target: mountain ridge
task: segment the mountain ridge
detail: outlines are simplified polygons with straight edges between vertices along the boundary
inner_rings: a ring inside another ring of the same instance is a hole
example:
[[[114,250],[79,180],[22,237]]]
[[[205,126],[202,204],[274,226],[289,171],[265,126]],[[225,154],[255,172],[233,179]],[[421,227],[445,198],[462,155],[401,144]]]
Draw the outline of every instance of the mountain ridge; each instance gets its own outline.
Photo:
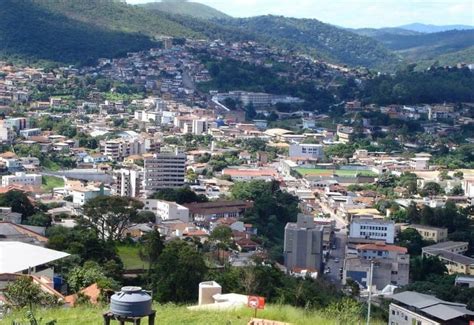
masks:
[[[139,4],[138,6],[148,10],[154,10],[171,14],[190,16],[195,18],[202,19],[226,19],[232,17],[216,9],[206,5],[196,2],[181,0],[172,0],[174,1],[167,0],[169,1],[151,2],[143,4]]]

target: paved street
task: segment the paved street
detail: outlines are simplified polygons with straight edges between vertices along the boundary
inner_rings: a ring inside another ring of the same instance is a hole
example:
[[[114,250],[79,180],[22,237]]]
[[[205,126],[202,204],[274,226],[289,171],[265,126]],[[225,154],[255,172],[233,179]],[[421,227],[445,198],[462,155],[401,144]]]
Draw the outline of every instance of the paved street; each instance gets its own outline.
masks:
[[[345,245],[347,240],[347,236],[344,231],[340,231],[335,233],[334,242],[336,249],[331,249],[330,256],[325,266],[326,269],[329,268],[331,272],[326,275],[330,280],[336,284],[340,284],[341,279],[340,278],[340,273],[339,269],[343,266]],[[338,259],[338,262],[335,260]]]

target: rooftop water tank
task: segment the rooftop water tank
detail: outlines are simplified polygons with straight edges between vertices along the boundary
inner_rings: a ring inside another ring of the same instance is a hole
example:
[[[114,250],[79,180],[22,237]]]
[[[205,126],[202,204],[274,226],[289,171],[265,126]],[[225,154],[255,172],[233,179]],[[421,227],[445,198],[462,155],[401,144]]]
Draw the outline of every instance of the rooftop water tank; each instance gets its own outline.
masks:
[[[152,298],[149,292],[145,291],[140,287],[122,287],[121,291],[114,294],[111,298],[111,302],[110,309],[112,313],[119,316],[136,317],[141,317],[149,315],[152,311]]]

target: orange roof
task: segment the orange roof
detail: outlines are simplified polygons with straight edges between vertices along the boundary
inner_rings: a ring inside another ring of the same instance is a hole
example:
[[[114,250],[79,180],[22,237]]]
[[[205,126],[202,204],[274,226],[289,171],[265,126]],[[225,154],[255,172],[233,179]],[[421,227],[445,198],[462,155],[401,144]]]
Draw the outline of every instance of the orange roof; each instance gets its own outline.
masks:
[[[407,252],[407,248],[394,245],[388,245],[384,243],[378,242],[374,244],[363,244],[356,246],[357,251],[358,250],[366,250],[387,251],[392,251],[404,254],[408,253]]]
[[[97,304],[101,293],[101,290],[96,283],[93,284],[85,288],[81,289],[79,293],[83,294],[83,295],[87,296],[92,304]],[[77,294],[73,294],[65,297],[65,301],[72,306],[74,306],[77,300],[78,296]]]

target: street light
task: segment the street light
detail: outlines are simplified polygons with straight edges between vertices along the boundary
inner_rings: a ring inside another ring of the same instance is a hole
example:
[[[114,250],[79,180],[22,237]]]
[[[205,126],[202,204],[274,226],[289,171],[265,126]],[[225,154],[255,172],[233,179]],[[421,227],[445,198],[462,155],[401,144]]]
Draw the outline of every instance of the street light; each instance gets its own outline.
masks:
[[[371,296],[372,286],[373,276],[374,260],[371,260],[370,268],[369,270],[368,289],[368,301],[367,320],[367,325],[370,325],[371,309],[371,300],[372,294]]]

